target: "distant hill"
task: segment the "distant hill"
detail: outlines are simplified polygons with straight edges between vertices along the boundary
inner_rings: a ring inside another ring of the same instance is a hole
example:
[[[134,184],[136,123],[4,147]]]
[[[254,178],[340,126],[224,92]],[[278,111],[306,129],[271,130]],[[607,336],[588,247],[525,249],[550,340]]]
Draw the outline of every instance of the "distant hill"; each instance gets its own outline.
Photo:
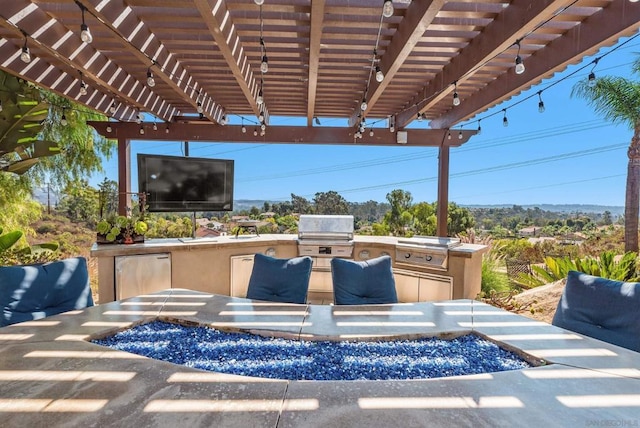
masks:
[[[486,205],[478,204],[476,205],[461,205],[467,208],[510,208],[517,205],[525,209],[529,209],[538,208],[545,211],[569,213],[575,212],[586,213],[603,213],[607,211],[611,212],[614,216],[624,215],[624,206],[612,206],[589,204],[529,204],[525,205],[511,204],[488,204]]]
[[[516,205],[520,206],[525,209],[532,209],[537,207],[542,210],[546,211],[568,213],[576,212],[585,213],[603,213],[607,211],[611,212],[613,216],[619,216],[624,214],[624,206],[611,206],[591,204],[529,204],[525,205],[511,204],[486,204],[466,205],[460,204],[467,208],[510,208]],[[262,208],[265,202],[276,203],[282,201],[248,200],[234,200],[234,211],[248,210],[253,207]]]

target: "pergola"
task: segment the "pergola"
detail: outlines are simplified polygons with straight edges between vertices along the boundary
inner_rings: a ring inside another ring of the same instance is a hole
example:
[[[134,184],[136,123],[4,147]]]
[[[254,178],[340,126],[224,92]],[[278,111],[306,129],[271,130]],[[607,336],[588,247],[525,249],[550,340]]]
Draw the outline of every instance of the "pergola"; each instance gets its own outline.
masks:
[[[451,128],[496,104],[515,95],[637,30],[640,22],[640,4],[632,0],[412,0],[33,0],[3,1],[0,13],[0,68],[105,114],[112,121],[91,123],[105,137],[118,139],[119,177],[122,207],[130,188],[129,141],[134,139],[293,144],[336,144],[433,146],[439,148],[438,219],[447,217],[449,148],[465,143],[476,131],[456,130],[456,138],[449,138]],[[269,126],[270,116],[305,117],[307,126],[284,127]],[[241,126],[225,124],[232,115],[265,127],[263,135],[242,132]],[[391,132],[378,132],[372,137],[362,129],[384,120]],[[344,118],[345,127],[317,126],[322,118]],[[429,129],[404,129],[415,119],[429,120]],[[139,123],[139,113],[150,114],[162,123]],[[438,235],[446,236],[446,222],[438,221]]]

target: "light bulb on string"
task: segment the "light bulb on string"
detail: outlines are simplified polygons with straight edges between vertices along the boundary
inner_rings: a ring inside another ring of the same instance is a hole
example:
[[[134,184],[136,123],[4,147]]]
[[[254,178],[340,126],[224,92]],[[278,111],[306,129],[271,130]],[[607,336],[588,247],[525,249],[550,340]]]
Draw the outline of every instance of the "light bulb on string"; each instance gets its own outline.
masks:
[[[372,137],[374,136],[374,131],[372,127],[369,132],[369,136]]]
[[[525,67],[523,63],[522,59],[520,55],[520,50],[521,46],[520,44],[520,40],[516,41],[516,43],[518,49],[517,54],[515,60],[515,73],[518,74],[523,74],[525,71]]]
[[[157,124],[154,122],[152,127],[154,131],[157,131],[158,129]]]
[[[83,96],[87,95],[87,87],[84,81],[81,80],[80,85],[80,87],[79,92],[81,96]]]
[[[508,127],[509,124],[508,121],[506,114],[506,110],[503,110],[504,113],[503,118],[503,125],[504,127]]]
[[[116,110],[116,104],[114,99],[111,104],[109,108],[109,111],[111,115],[115,114]]]
[[[366,102],[366,97],[364,97],[360,106],[360,107],[362,111],[366,111],[368,107],[367,100]]]
[[[260,105],[262,104],[264,100],[263,97],[263,93],[262,89],[260,89],[257,96],[256,101],[257,104]]]
[[[267,73],[269,68],[268,65],[268,59],[266,55],[263,55],[262,58],[261,62],[260,69],[262,73]]]
[[[32,58],[31,57],[30,50],[28,46],[27,45],[27,39],[25,35],[25,37],[24,44],[21,50],[20,59],[25,63],[30,63]]]
[[[543,100],[542,101],[541,95],[542,91],[539,91],[538,94],[539,98],[538,109],[539,113],[544,113],[545,109],[545,106]]]
[[[596,85],[596,77],[594,72],[593,71],[589,73],[588,78],[588,86],[591,87],[595,87]]]
[[[478,135],[480,135],[482,130],[480,122],[480,120],[478,120],[477,136]]]
[[[143,126],[141,124],[139,131],[140,134],[143,135],[145,134],[145,131]]]
[[[454,90],[452,102],[454,106],[456,106],[460,105],[460,99],[457,90],[457,81],[455,81],[454,84]]]
[[[147,83],[148,87],[152,88],[155,87],[156,83],[154,77],[154,76],[150,68],[149,68],[147,72]]]
[[[111,125],[107,125],[106,130],[107,133],[111,133],[112,132],[112,128]]]
[[[458,139],[462,140],[460,139],[463,139],[463,135],[462,131],[459,131],[458,138]]]
[[[383,5],[382,13],[383,17],[387,18],[391,17],[394,13],[394,9],[393,4],[391,0],[384,0]]]
[[[63,113],[60,120],[60,124],[63,126],[67,126],[68,122],[66,116],[66,115],[63,111]]]
[[[381,69],[377,64],[375,68],[375,73],[376,81],[380,83],[381,82],[384,80],[384,74],[381,70]]]
[[[85,7],[81,4],[77,2],[76,2],[80,8],[81,10],[82,18],[80,38],[84,43],[91,44],[93,40],[92,34],[91,33],[88,27],[85,22]]]
[[[165,133],[168,134],[170,133],[170,129],[168,123],[165,128]]]
[[[264,0],[254,0],[255,4],[258,5],[262,5],[264,4]]]

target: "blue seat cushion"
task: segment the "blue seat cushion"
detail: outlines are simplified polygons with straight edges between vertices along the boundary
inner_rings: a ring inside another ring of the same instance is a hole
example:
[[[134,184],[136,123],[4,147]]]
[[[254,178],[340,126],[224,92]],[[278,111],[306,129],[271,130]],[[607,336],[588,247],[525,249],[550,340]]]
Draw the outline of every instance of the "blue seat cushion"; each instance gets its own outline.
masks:
[[[370,260],[360,261],[355,261],[338,258],[332,258],[331,263],[334,299],[336,305],[382,304],[397,303],[398,301],[390,256],[381,256]]]
[[[276,258],[257,253],[254,258],[254,262],[246,298],[276,302],[305,304],[306,300],[313,259],[307,256],[291,258]]]
[[[0,327],[20,322],[37,319],[69,311],[93,306],[93,302],[86,259],[82,257],[76,257],[42,264],[11,266],[0,266],[0,307],[3,311],[0,320]]]
[[[552,321],[553,325],[586,335],[600,340],[640,352],[640,283],[611,280],[574,271],[569,271],[563,294],[559,302]]]

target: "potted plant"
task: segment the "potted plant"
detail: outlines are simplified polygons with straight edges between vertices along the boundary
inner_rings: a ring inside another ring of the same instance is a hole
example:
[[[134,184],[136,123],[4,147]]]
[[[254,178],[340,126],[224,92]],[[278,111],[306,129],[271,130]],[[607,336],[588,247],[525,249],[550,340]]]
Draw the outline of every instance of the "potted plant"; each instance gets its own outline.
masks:
[[[140,217],[136,217],[117,215],[113,215],[99,221],[96,227],[97,231],[97,243],[120,243],[129,244],[139,242],[144,242],[144,236],[148,229],[147,223]]]

